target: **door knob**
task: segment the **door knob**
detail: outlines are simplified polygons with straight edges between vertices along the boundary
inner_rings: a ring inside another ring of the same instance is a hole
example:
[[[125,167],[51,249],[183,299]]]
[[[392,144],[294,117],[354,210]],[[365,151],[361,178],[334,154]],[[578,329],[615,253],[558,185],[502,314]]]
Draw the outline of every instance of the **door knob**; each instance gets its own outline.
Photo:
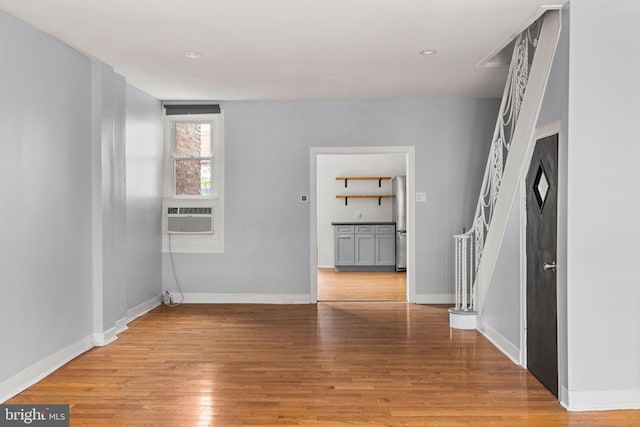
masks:
[[[556,261],[551,262],[553,263],[545,263],[543,267],[544,270],[547,271],[557,271],[557,266]]]

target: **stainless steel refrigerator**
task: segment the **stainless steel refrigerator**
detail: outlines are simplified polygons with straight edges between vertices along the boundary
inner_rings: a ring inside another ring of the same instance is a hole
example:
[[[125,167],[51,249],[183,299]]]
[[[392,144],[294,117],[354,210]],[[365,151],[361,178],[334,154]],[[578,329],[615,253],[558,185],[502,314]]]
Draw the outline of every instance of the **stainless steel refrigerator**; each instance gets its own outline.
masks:
[[[396,271],[406,271],[407,249],[407,228],[406,223],[407,203],[406,176],[395,176],[392,181],[392,192],[394,196],[392,207],[392,219],[396,226]]]

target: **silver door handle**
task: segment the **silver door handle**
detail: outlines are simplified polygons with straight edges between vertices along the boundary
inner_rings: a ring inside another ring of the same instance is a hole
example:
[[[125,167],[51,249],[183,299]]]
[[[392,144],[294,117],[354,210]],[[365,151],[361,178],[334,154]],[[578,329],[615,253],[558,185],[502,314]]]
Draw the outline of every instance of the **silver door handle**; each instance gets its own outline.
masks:
[[[556,261],[551,262],[553,263],[545,263],[543,267],[544,270],[547,271],[557,271],[557,266]]]

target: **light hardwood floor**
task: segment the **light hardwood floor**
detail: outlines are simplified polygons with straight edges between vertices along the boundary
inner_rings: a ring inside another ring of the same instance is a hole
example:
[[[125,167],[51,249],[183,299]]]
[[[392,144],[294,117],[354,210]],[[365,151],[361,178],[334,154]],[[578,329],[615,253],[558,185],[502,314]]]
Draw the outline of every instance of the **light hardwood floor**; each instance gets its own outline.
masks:
[[[402,272],[337,272],[332,268],[318,268],[318,301],[374,301],[378,300],[397,301],[406,301],[406,273]]]
[[[7,403],[70,403],[71,426],[238,426],[242,425],[285,426],[481,426],[504,427],[527,426],[640,426],[640,411],[570,413],[561,408],[556,400],[532,375],[512,363],[476,331],[449,330],[447,307],[388,302],[344,302],[313,305],[183,305],[173,308],[162,306],[134,322],[115,342],[83,354]]]

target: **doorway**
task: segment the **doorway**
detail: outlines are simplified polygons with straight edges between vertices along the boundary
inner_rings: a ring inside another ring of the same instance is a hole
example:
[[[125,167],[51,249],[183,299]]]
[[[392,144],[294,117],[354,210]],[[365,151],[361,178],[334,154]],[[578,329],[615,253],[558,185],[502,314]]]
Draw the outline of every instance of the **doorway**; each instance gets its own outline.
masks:
[[[328,147],[324,148],[312,148],[310,155],[310,220],[311,228],[310,273],[311,285],[310,294],[312,302],[333,300],[351,301],[358,300],[398,300],[411,302],[415,293],[414,281],[414,253],[415,243],[412,237],[414,226],[414,197],[407,197],[407,262],[406,273],[397,273],[393,270],[385,272],[336,272],[333,267],[334,236],[332,222],[390,221],[390,200],[362,199],[353,204],[353,198],[347,201],[335,197],[342,195],[345,183],[336,182],[336,178],[346,174],[337,172],[341,168],[324,171],[328,159],[341,159],[336,163],[349,164],[348,168],[342,170],[353,176],[369,176],[372,172],[364,173],[362,160],[369,162],[376,159],[383,162],[400,162],[400,169],[393,174],[403,174],[407,176],[407,194],[412,195],[414,186],[414,147]],[[379,182],[375,181],[375,188],[369,188],[367,194],[388,191]],[[351,187],[349,191],[361,191]]]
[[[375,272],[359,271],[337,271],[333,268],[318,268],[318,302],[339,301],[406,301],[406,272],[386,271]]]
[[[526,326],[527,369],[558,398],[558,376],[557,265],[558,166],[558,134],[537,139],[525,184],[526,195]]]

